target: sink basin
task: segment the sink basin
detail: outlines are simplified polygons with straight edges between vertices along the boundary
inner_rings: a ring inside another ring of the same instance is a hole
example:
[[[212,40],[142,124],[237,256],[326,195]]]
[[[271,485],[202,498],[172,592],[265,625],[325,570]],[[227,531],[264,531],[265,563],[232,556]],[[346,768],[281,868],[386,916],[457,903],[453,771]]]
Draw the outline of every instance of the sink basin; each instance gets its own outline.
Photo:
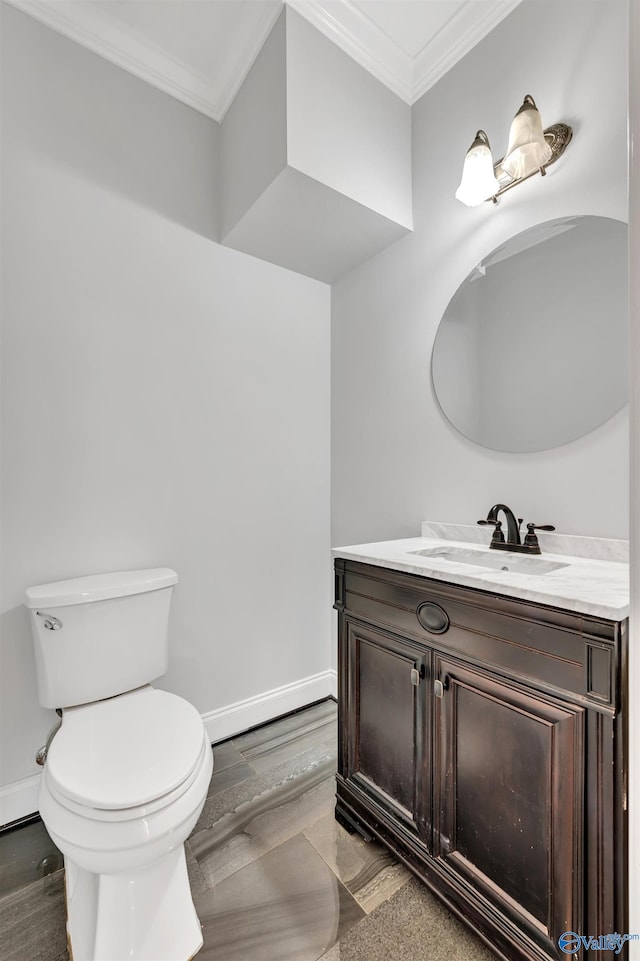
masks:
[[[565,563],[546,560],[537,556],[522,556],[509,552],[475,550],[471,548],[447,547],[435,547],[411,552],[411,554],[431,558],[435,560],[468,565],[489,570],[514,572],[530,575],[542,575],[570,566]]]

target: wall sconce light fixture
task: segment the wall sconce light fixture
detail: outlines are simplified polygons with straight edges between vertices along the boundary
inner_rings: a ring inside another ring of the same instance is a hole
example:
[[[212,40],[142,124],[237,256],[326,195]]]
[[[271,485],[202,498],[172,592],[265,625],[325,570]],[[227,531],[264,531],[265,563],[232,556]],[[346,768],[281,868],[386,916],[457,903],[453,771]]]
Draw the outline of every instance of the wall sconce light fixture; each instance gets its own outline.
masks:
[[[572,137],[572,128],[561,122],[543,130],[540,114],[532,97],[527,94],[511,125],[507,151],[501,160],[493,164],[488,137],[484,131],[479,130],[465,158],[461,183],[456,192],[456,198],[468,206],[476,206],[488,200],[497,203],[498,196],[537,173],[545,175],[547,167],[553,164],[564,152]]]

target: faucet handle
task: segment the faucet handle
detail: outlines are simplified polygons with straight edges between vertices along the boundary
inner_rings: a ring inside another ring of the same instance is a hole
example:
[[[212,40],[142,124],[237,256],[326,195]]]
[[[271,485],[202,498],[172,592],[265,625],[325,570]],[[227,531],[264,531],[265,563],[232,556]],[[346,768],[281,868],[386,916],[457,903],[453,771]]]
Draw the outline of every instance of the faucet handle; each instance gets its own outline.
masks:
[[[527,523],[527,533],[524,539],[524,545],[534,552],[539,553],[540,551],[537,537],[535,533],[536,530],[549,531],[554,531],[555,527],[552,525],[536,525],[533,523]]]
[[[491,543],[492,545],[499,544],[503,544],[505,541],[504,534],[502,530],[502,520],[480,520],[476,523],[483,525],[494,526],[494,532],[492,536]]]

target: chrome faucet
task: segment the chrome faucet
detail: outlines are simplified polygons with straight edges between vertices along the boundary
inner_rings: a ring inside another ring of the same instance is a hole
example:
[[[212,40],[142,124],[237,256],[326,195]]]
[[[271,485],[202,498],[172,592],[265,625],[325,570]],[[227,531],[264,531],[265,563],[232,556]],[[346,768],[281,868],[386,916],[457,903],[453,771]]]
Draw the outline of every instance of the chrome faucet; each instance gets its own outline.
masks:
[[[535,525],[531,523],[527,524],[527,534],[522,542],[520,536],[520,529],[523,519],[517,518],[507,505],[499,503],[493,506],[488,513],[486,520],[480,520],[476,523],[483,525],[494,525],[494,532],[489,546],[496,549],[535,554],[541,553],[535,530],[555,531],[555,527],[551,525]],[[507,534],[506,541],[502,526],[502,521],[497,517],[501,511],[504,515],[507,525]]]

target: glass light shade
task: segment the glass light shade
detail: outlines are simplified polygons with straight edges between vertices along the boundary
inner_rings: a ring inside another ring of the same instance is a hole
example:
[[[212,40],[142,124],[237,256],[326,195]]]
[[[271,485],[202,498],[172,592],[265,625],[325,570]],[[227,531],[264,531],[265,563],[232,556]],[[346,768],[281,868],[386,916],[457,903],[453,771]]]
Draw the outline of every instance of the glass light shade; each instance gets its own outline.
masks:
[[[486,133],[480,129],[466,155],[461,182],[455,194],[456,198],[467,206],[474,206],[479,205],[496,194],[500,187],[494,172],[494,166],[489,143]]]
[[[551,149],[544,137],[542,122],[540,114],[532,97],[528,94],[511,124],[507,151],[501,166],[512,179],[520,179],[536,172],[551,159]]]

